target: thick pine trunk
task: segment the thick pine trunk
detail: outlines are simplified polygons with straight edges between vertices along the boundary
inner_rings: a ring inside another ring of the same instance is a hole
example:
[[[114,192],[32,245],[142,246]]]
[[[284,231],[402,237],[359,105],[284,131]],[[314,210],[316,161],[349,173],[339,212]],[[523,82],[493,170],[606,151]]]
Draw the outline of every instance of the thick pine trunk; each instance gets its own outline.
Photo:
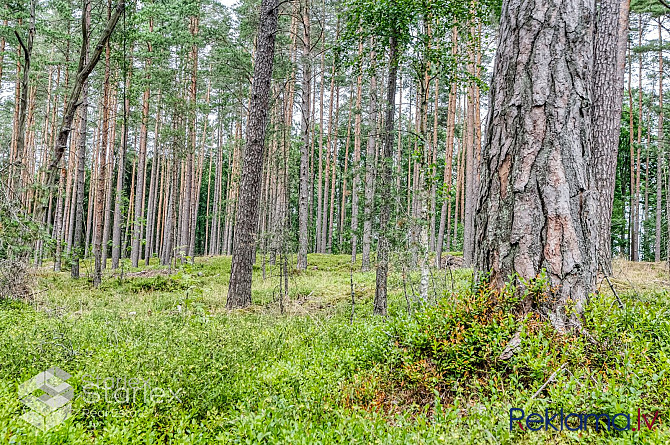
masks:
[[[506,0],[503,5],[495,64],[491,86],[491,97],[483,155],[482,172],[476,216],[475,263],[478,270],[492,273],[492,282],[499,287],[514,273],[527,280],[534,278],[545,268],[551,286],[557,286],[556,299],[548,308],[551,321],[559,331],[565,330],[575,318],[566,316],[565,306],[572,300],[578,313],[595,285],[596,271],[595,246],[597,235],[594,218],[595,196],[590,167],[592,149],[590,107],[593,54],[593,2],[582,0],[572,3],[562,0],[544,0],[528,4],[518,0]]]

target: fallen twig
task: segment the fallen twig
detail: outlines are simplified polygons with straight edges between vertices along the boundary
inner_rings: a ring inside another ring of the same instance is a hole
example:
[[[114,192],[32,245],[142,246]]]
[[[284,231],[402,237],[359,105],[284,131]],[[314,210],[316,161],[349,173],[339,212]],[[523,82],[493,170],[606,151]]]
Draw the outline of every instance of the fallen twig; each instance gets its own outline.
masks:
[[[567,363],[563,363],[558,369],[557,368],[548,379],[537,391],[531,398],[531,400],[536,398],[545,388],[548,384],[554,380],[556,376],[560,371],[564,369]]]
[[[612,284],[607,274],[604,274],[605,278],[609,285],[615,297],[618,302],[621,309],[624,309],[624,305],[615,289]]]

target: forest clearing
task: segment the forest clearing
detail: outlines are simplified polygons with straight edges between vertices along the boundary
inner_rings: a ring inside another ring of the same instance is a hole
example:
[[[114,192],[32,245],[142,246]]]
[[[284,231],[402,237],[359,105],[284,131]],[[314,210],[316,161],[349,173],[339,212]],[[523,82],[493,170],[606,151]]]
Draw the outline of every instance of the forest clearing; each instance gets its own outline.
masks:
[[[670,443],[670,160],[667,88],[670,0],[8,0],[0,4],[0,444],[423,443]]]

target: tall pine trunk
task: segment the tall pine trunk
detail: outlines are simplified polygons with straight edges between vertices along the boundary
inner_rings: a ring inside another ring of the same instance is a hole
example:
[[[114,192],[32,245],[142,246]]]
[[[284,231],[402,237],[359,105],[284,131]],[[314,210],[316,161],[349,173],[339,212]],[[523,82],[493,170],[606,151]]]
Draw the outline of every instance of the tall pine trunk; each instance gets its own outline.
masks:
[[[308,222],[310,181],[309,169],[310,128],[311,80],[311,67],[310,52],[311,48],[310,37],[311,32],[310,19],[309,0],[305,0],[304,9],[302,13],[303,43],[302,61],[301,100],[301,145],[299,199],[299,231],[298,236],[299,240],[297,260],[297,270],[303,270],[307,269],[307,255],[309,240],[309,229]]]
[[[373,50],[370,55],[372,74],[370,80],[369,97],[370,95],[369,110],[369,130],[366,151],[366,163],[364,196],[365,200],[364,205],[364,214],[362,244],[362,263],[361,270],[364,272],[370,270],[370,259],[372,228],[372,222],[374,202],[374,187],[376,172],[375,158],[377,134],[377,89],[375,67],[375,53]]]
[[[476,215],[475,262],[477,270],[491,273],[491,280],[499,288],[509,276],[516,273],[524,280],[533,279],[545,268],[550,285],[556,288],[556,298],[546,307],[553,325],[561,332],[579,320],[565,313],[569,300],[575,303],[575,313],[579,313],[595,284],[597,268],[595,246],[597,238],[594,216],[596,199],[590,168],[592,148],[590,106],[593,53],[593,3],[587,0],[570,3],[566,0],[543,0],[529,4],[518,0],[506,0],[503,5],[496,56],[491,85],[486,137],[484,146],[481,179]]]
[[[238,212],[235,223],[230,282],[227,303],[229,309],[245,307],[251,304],[251,291],[255,235],[258,219],[258,204],[262,174],[266,127],[268,118],[269,99],[275,48],[275,39],[278,23],[278,7],[277,0],[263,0],[261,7],[252,89],[249,107],[249,118],[247,126],[247,137],[241,179]]]
[[[664,125],[663,100],[663,70],[662,29],[661,18],[658,18],[659,46],[658,54],[659,74],[659,110],[658,127],[657,146],[656,169],[656,203],[655,226],[654,261],[661,261],[661,238],[662,216],[662,170],[664,147],[664,133],[663,129]]]
[[[381,200],[381,206],[379,216],[380,224],[377,254],[376,285],[373,313],[377,315],[387,315],[387,289],[389,254],[390,249],[389,236],[392,229],[390,220],[392,205],[392,168],[393,162],[392,155],[394,140],[395,100],[398,65],[398,51],[396,38],[393,34],[389,40],[389,70],[387,82],[386,114],[385,118],[381,160],[380,159],[381,171],[379,177],[379,192]]]
[[[593,146],[592,163],[594,170],[594,178],[599,204],[596,209],[598,221],[599,235],[597,250],[599,264],[607,273],[611,273],[611,220],[617,161],[623,93],[623,83],[626,48],[628,41],[628,17],[630,0],[597,0],[596,7],[593,56],[595,61],[593,68],[592,89],[592,114]]]

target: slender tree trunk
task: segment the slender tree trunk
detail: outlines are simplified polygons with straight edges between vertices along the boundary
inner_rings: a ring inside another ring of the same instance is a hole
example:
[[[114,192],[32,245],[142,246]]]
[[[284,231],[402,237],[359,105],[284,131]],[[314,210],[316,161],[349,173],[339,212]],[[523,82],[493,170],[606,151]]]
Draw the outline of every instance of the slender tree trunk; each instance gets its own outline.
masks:
[[[200,192],[200,181],[202,177],[202,165],[205,146],[203,137],[203,141],[200,151],[200,155],[194,168],[198,170],[194,176],[191,172],[191,183],[190,187],[191,195],[190,199],[188,232],[187,245],[186,253],[190,257],[192,262],[195,255],[195,237],[198,207]],[[189,121],[191,129],[189,130],[191,151],[195,157],[197,150],[197,95],[198,51],[198,46],[195,42],[191,48],[191,56],[192,66],[190,87],[189,94],[189,100],[191,104],[191,117]],[[192,19],[191,35],[195,41],[199,33],[199,17],[195,15]],[[205,101],[209,101],[208,95]],[[204,124],[206,126],[206,118]]]
[[[474,229],[475,195],[476,191],[475,184],[475,176],[477,169],[476,165],[475,144],[475,114],[480,111],[476,109],[475,98],[475,88],[472,84],[468,87],[467,100],[465,150],[465,185],[464,189],[465,207],[463,215],[464,219],[463,254],[464,265],[467,267],[473,266],[474,256],[474,247],[475,241]],[[475,76],[474,51],[470,50],[470,55],[469,72]]]
[[[175,223],[175,203],[177,196],[177,172],[178,168],[176,164],[176,150],[173,149],[172,162],[168,162],[168,183],[166,186],[167,198],[166,211],[163,235],[161,258],[161,265],[169,265],[173,256]]]
[[[71,269],[71,276],[74,280],[79,278],[79,260],[83,251],[82,247],[84,212],[85,182],[85,166],[87,131],[88,99],[88,81],[84,80],[82,87],[81,99],[81,105],[78,110],[79,115],[79,119],[77,151],[77,170],[76,193],[76,209],[74,227],[72,256]],[[83,33],[87,35],[90,25],[91,5],[89,0],[85,0],[83,14],[82,12]],[[81,52],[83,64],[88,64],[88,39],[84,39]]]
[[[633,177],[634,194],[633,192],[632,207],[633,219],[632,226],[631,261],[639,261],[640,211],[640,179],[641,157],[642,137],[643,117],[642,108],[643,110],[642,93],[642,54],[638,54],[639,71],[638,72],[639,77],[638,92],[638,121],[637,144],[637,154],[636,163],[633,171],[637,173]],[[639,13],[638,40],[638,46],[641,47],[643,30],[642,15]]]
[[[256,53],[251,97],[249,119],[247,126],[247,140],[241,177],[239,209],[235,224],[235,230],[230,282],[227,303],[229,309],[245,307],[251,304],[251,287],[256,228],[258,215],[258,205],[264,148],[275,47],[275,39],[278,23],[278,7],[277,0],[262,0],[260,23],[257,41],[258,45]]]
[[[332,154],[331,178],[329,219],[328,230],[328,237],[326,245],[326,253],[331,254],[332,252],[333,233],[334,227],[336,186],[338,158],[339,156],[338,123],[339,117],[339,84],[336,91],[336,106],[334,128]]]
[[[438,267],[442,267],[442,261],[441,261],[444,244],[445,229],[446,229],[447,239],[446,247],[448,252],[450,248],[449,235],[449,227],[446,225],[451,208],[451,197],[452,169],[455,127],[456,105],[457,85],[454,81],[450,87],[449,99],[447,113],[445,160],[445,165],[443,178],[441,215],[438,232],[437,249],[437,263]],[[457,27],[452,30],[452,56],[457,56]]]
[[[35,4],[36,0],[30,0],[30,16],[27,40],[26,44],[17,32],[16,36],[23,50],[24,61],[20,89],[20,96],[18,118],[18,122],[16,128],[16,153],[15,162],[21,165],[25,162],[24,154],[25,150],[26,126],[27,109],[28,103],[29,79],[31,67],[31,60],[35,30]],[[11,178],[13,183],[10,189],[10,193],[17,193],[19,184],[16,176]],[[19,173],[23,174],[23,168],[20,167]],[[17,66],[20,62],[17,59]]]
[[[430,214],[429,237],[429,251],[436,251],[436,215],[437,189],[436,170],[438,141],[438,117],[439,95],[439,78],[435,78],[435,93],[433,115],[434,119],[433,126],[432,144],[431,175],[433,179],[431,182],[430,197]],[[439,268],[439,256],[436,264]]]
[[[346,215],[346,199],[349,193],[347,189],[348,181],[348,166],[351,132],[351,120],[353,113],[353,100],[350,100],[350,105],[347,120],[347,133],[345,145],[344,168],[342,179],[342,196],[340,210],[340,220],[338,228],[339,234],[339,249],[342,251],[344,239],[344,230]]]
[[[107,168],[105,199],[102,247],[102,263],[103,271],[106,267],[109,250],[109,243],[111,231],[111,221],[113,217],[112,206],[112,181],[114,166],[114,155],[111,146],[108,150],[107,159],[109,159],[109,164]],[[111,119],[112,123],[115,119]]]
[[[127,247],[129,240],[129,235],[132,225],[134,210],[135,183],[136,177],[135,173],[137,161],[138,160],[134,159],[132,164],[131,171],[131,180],[129,201],[129,208],[128,208],[123,239],[121,249],[121,258],[127,257],[128,251]],[[135,142],[135,149],[137,144]]]
[[[642,55],[638,54],[639,72],[638,99],[638,119],[637,150],[637,157],[635,169],[636,174],[635,181],[635,189],[633,201],[634,210],[633,229],[633,241],[634,245],[632,251],[631,260],[635,261],[639,261],[640,219],[640,187],[641,165],[642,130],[643,126],[642,77]],[[643,32],[642,15],[639,13],[638,46],[642,46],[642,36]]]
[[[109,44],[106,44],[105,63],[105,68],[103,84],[103,101],[101,135],[98,164],[96,199],[95,218],[94,248],[93,251],[95,262],[94,268],[93,285],[97,288],[101,283],[103,266],[102,261],[104,218],[107,171],[107,162],[106,155],[108,139],[108,124],[110,92],[110,60],[111,50]],[[111,14],[111,6],[109,10]]]
[[[662,170],[664,147],[664,124],[663,101],[663,55],[662,28],[661,19],[659,16],[658,21],[659,45],[658,57],[659,69],[659,114],[658,125],[657,148],[656,173],[657,182],[656,187],[656,209],[655,232],[654,257],[655,262],[661,261],[661,238],[662,216]]]
[[[135,215],[133,225],[133,231],[131,253],[131,257],[132,267],[138,267],[140,256],[140,250],[143,233],[144,214],[143,210],[144,206],[144,199],[146,184],[146,176],[145,172],[147,155],[148,123],[150,91],[151,67],[152,63],[150,55],[145,64],[147,85],[144,90],[142,102],[142,113],[140,129],[140,143],[137,161],[137,177],[135,195]],[[150,32],[153,31],[153,23],[150,17],[149,24]],[[150,42],[148,44],[148,51],[151,55],[152,46]]]
[[[129,62],[125,74],[123,100],[123,121],[121,139],[121,145],[119,151],[119,160],[117,168],[116,188],[114,214],[112,234],[112,269],[118,269],[121,253],[121,228],[123,204],[123,188],[125,173],[125,168],[128,139],[128,130],[130,107],[130,97],[129,92],[131,85],[133,60],[131,47],[129,58]]]
[[[310,53],[311,47],[310,38],[311,34],[309,0],[305,0],[304,9],[302,13],[303,42],[302,65],[301,104],[301,133],[302,137],[301,146],[300,176],[299,207],[299,231],[298,235],[299,241],[297,260],[297,270],[305,270],[307,266],[307,255],[309,240],[308,214],[309,210],[309,162],[311,99],[311,66]]]
[[[354,138],[354,153],[352,167],[353,171],[352,190],[352,202],[351,207],[352,211],[351,224],[351,262],[356,263],[357,250],[358,232],[359,197],[361,162],[361,116],[362,110],[361,106],[362,94],[362,74],[357,75],[357,87],[355,113]],[[362,40],[359,40],[358,56],[361,60],[363,48]]]
[[[323,213],[322,211],[323,193],[322,185],[323,179],[323,133],[324,121],[323,116],[324,98],[325,56],[325,52],[323,40],[322,39],[321,56],[321,66],[320,64],[321,77],[319,85],[320,91],[319,122],[318,174],[317,185],[316,229],[315,244],[315,251],[322,254],[321,235]]]
[[[109,249],[109,243],[111,228],[111,221],[113,216],[112,211],[112,180],[114,168],[114,150],[113,148],[116,135],[116,118],[117,102],[116,87],[112,85],[110,93],[111,108],[109,120],[111,124],[109,131],[110,132],[107,149],[107,158],[111,160],[108,170],[108,176],[106,179],[106,187],[104,219],[103,234],[102,266],[105,270],[107,261]]]
[[[222,165],[223,161],[222,156],[222,146],[221,135],[222,129],[220,124],[219,126],[217,136],[217,156],[215,170],[216,170],[215,177],[213,204],[209,244],[209,255],[218,255],[219,223],[219,211],[220,193],[222,181]]]
[[[4,35],[0,36],[0,84],[2,81],[3,68],[4,62],[5,48],[6,44],[6,40]],[[3,27],[7,27],[8,21],[6,18],[4,21],[3,19]]]
[[[381,167],[381,173],[379,177],[379,190],[381,199],[379,239],[377,253],[376,286],[373,313],[377,315],[387,315],[387,292],[388,270],[390,243],[388,238],[392,229],[390,221],[392,202],[392,169],[393,161],[392,157],[394,138],[395,101],[398,64],[397,43],[394,31],[389,40],[389,70],[387,83],[386,113],[382,146]]]
[[[56,213],[54,223],[54,238],[56,242],[56,248],[54,262],[54,271],[60,272],[61,268],[62,244],[61,239],[64,223],[64,204],[63,200],[64,186],[66,179],[66,169],[62,167],[59,183],[57,198]]]
[[[620,129],[626,49],[628,41],[628,20],[630,0],[597,0],[596,7],[593,58],[592,98],[593,162],[595,187],[599,196],[597,210],[599,237],[597,251],[599,264],[607,273],[611,273],[611,220]]]
[[[372,228],[372,222],[374,202],[374,185],[376,173],[375,159],[377,132],[377,91],[375,67],[375,53],[373,50],[370,55],[372,74],[370,80],[370,86],[369,93],[370,97],[369,108],[369,131],[366,150],[366,161],[364,217],[362,243],[362,265],[361,270],[365,272],[370,270],[370,259]]]
[[[320,253],[327,253],[328,237],[328,222],[332,220],[332,215],[329,220],[329,202],[328,198],[330,193],[330,185],[329,176],[334,169],[334,165],[336,161],[334,158],[334,149],[332,145],[333,137],[333,114],[334,100],[335,72],[335,63],[333,63],[331,74],[331,81],[329,99],[329,112],[328,123],[329,127],[325,153],[326,155],[326,167],[324,177],[324,188],[322,218],[321,239],[320,243],[321,247]]]

